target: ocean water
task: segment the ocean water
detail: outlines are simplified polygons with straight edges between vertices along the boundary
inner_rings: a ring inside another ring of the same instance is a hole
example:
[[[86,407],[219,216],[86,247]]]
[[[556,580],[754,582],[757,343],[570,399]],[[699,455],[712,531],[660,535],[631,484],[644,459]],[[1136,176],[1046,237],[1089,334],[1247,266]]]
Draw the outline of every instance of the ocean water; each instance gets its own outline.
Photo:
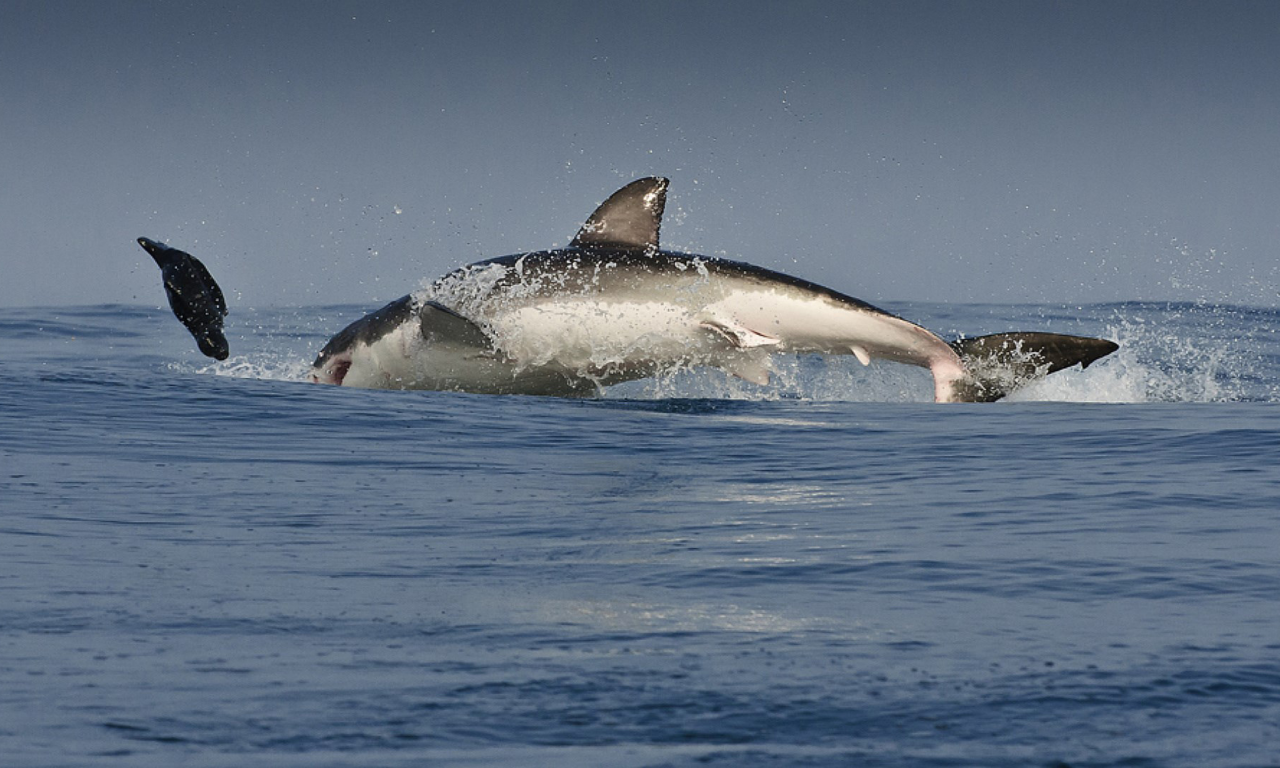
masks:
[[[924,371],[816,357],[783,362],[776,384],[763,388],[700,371],[619,387],[591,400],[348,390],[304,383],[310,359],[331,334],[372,307],[232,308],[229,361],[209,363],[165,308],[124,306],[0,309],[0,765],[47,766],[1280,766],[1280,311],[1194,304],[1012,306],[915,304],[890,308],[942,333],[1044,330],[1105,335],[1123,348],[1086,371],[1062,372],[1004,403],[935,406]]]

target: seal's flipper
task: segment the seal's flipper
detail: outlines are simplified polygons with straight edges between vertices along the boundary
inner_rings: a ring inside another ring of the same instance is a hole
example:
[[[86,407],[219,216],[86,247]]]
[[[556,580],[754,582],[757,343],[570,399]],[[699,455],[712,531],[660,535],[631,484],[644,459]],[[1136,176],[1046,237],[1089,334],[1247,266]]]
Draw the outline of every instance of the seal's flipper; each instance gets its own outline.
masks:
[[[198,347],[202,354],[213,359],[221,361],[229,358],[229,345],[224,334],[219,330],[209,329],[200,335],[195,336]]]
[[[669,179],[658,177],[646,177],[630,183],[613,194],[593,212],[571,243],[571,247],[603,247],[621,249],[657,250],[659,243],[659,233]]]
[[[966,374],[956,382],[952,400],[964,402],[993,402],[1019,388],[1057,371],[1079,364],[1084,368],[1118,349],[1119,345],[1110,340],[1061,334],[1029,332],[1023,333],[1013,332],[963,339],[950,343],[961,359]]]

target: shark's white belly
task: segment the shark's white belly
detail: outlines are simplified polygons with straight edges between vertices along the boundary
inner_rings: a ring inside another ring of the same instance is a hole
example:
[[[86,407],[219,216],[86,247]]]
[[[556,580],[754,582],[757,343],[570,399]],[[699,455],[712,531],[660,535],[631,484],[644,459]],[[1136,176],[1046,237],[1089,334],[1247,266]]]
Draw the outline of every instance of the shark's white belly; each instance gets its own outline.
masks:
[[[492,294],[485,301],[471,303],[467,310],[493,341],[492,352],[434,344],[424,339],[415,317],[373,343],[355,347],[346,384],[365,387],[451,389],[485,392],[541,392],[552,394],[579,392],[680,367],[713,366],[754,382],[768,381],[772,353],[854,354],[865,362],[877,357],[932,368],[951,366],[956,354],[934,334],[902,319],[786,288],[759,287],[745,282],[727,286],[712,280],[664,293],[666,299],[640,295],[606,296],[596,293],[561,295],[551,299]]]
[[[954,352],[940,339],[921,327],[882,313],[864,311],[822,297],[805,296],[791,290],[718,290],[710,302],[698,301],[696,295],[686,294],[674,300],[604,300],[597,296],[561,297],[554,301],[490,307],[482,319],[497,345],[519,371],[550,367],[606,383],[638,377],[679,366],[711,365],[756,382],[767,381],[770,353],[854,354],[865,362],[877,357],[927,367],[956,360]]]
[[[573,369],[622,363],[701,360],[745,349],[798,353],[859,354],[929,367],[934,359],[954,355],[943,341],[923,328],[891,316],[864,311],[824,299],[800,296],[785,291],[741,290],[724,292],[709,303],[633,300],[602,300],[592,295],[494,310],[483,318],[498,347],[522,365],[559,364]]]
[[[797,353],[812,352],[827,354],[865,354],[871,358],[883,358],[928,367],[937,356],[945,357],[954,355],[940,338],[919,326],[887,314],[864,310],[820,297],[779,288],[779,290],[735,291],[708,306],[704,312],[707,316],[748,329],[767,338],[778,339],[777,350]]]
[[[704,357],[718,346],[699,325],[693,312],[674,303],[657,301],[601,301],[589,296],[528,305],[496,312],[486,321],[496,346],[520,366],[540,366],[552,364],[571,370],[599,370],[610,366],[644,364],[659,361],[677,361]]]

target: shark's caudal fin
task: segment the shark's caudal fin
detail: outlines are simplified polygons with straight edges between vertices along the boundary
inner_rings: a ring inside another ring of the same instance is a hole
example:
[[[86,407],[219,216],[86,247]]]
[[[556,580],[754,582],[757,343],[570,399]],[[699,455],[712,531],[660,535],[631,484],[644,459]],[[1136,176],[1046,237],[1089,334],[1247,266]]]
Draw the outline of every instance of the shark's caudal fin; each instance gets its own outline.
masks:
[[[1019,388],[1055,372],[1078,364],[1086,368],[1092,363],[1118,349],[1118,344],[1109,340],[1060,334],[1032,332],[1022,333],[1015,332],[961,339],[951,343],[964,368],[964,374],[951,383],[948,400],[952,402],[993,402]]]

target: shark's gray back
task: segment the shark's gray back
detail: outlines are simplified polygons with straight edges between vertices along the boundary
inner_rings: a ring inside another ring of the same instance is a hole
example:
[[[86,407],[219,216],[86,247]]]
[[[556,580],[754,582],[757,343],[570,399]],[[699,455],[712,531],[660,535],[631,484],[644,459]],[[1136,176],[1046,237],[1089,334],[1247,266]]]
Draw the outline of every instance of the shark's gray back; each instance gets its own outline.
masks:
[[[697,285],[718,282],[721,289],[740,288],[751,290],[786,290],[819,297],[863,311],[892,315],[864,301],[806,280],[743,262],[694,254],[662,250],[569,248],[504,256],[475,263],[449,273],[433,285],[432,296],[449,305],[451,294],[466,293],[472,300],[529,301],[551,300],[575,294],[589,294],[605,299],[659,299],[665,292],[673,297]],[[458,288],[474,281],[485,285],[479,293]]]

